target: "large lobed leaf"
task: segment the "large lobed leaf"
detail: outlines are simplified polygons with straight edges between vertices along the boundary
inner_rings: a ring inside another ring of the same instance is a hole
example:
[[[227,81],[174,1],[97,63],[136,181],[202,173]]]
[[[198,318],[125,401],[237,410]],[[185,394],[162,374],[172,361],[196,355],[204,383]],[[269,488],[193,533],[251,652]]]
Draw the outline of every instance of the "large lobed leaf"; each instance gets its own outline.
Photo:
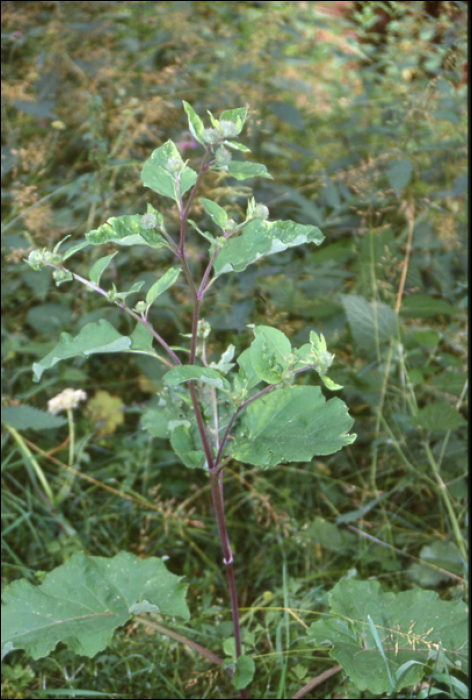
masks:
[[[121,552],[112,558],[86,556],[82,553],[75,554],[63,565],[48,573],[40,586],[35,586],[25,580],[15,581],[4,589],[2,596],[5,603],[2,607],[2,658],[13,649],[24,649],[36,659],[43,657],[50,653],[61,640],[74,652],[90,657],[107,647],[116,628],[125,624],[133,614],[152,612],[189,619],[189,612],[185,599],[187,587],[179,577],[167,571],[163,559],[153,557],[142,559],[126,552]]]
[[[268,222],[260,219],[256,219],[251,221],[245,226],[241,235],[236,238],[230,238],[215,260],[214,268],[216,275],[234,271],[239,272],[245,270],[248,265],[253,263],[260,258],[283,251],[288,248],[300,245],[308,242],[312,242],[319,246],[325,238],[318,227],[299,224],[291,221],[280,221]]]
[[[311,461],[314,455],[323,455],[332,454],[355,440],[356,435],[347,434],[354,422],[348,413],[346,405],[338,398],[326,401],[319,387],[294,385],[275,390],[253,402],[248,406],[243,418],[241,431],[233,443],[232,456],[239,461],[263,467],[274,467],[281,463],[305,461]]]
[[[468,668],[468,623],[467,606],[461,601],[442,601],[436,592],[417,589],[396,593],[384,592],[377,581],[362,581],[344,578],[339,581],[329,595],[331,610],[328,617],[312,624],[307,631],[307,640],[319,647],[327,644],[331,646],[330,656],[339,662],[354,684],[362,691],[368,691],[378,697],[391,692],[392,678],[398,692],[404,687],[416,684],[428,670],[428,662],[440,667],[444,662],[461,668],[466,675]],[[376,635],[371,632],[375,625]],[[380,641],[382,652],[375,637]]]

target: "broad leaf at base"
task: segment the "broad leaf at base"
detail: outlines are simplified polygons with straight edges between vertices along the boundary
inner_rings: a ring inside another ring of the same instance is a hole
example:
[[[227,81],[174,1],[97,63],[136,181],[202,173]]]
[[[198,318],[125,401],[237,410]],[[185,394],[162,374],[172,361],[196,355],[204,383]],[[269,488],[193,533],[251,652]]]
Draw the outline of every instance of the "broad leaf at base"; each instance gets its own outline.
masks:
[[[458,666],[466,675],[468,671],[468,623],[467,606],[462,600],[442,601],[436,592],[417,589],[396,593],[383,591],[378,581],[372,580],[363,581],[343,578],[335,586],[329,595],[331,610],[325,619],[313,623],[307,631],[307,640],[319,647],[326,645],[331,646],[330,656],[340,663],[352,682],[362,691],[368,691],[378,697],[391,692],[391,677],[396,681],[396,691],[419,682],[425,674],[430,672],[429,664],[439,670],[444,665]],[[375,626],[382,646],[383,654],[371,631],[368,616]]]
[[[153,557],[142,559],[126,552],[121,552],[112,558],[87,556],[82,553],[74,554],[67,562],[48,573],[40,586],[35,586],[24,579],[14,582],[6,587],[2,595],[5,605],[2,605],[2,658],[13,649],[23,649],[36,659],[47,656],[61,640],[74,652],[90,657],[107,647],[116,628],[125,624],[134,613],[153,612],[169,616],[179,615],[185,620],[189,620],[189,612],[185,599],[187,587],[179,577],[167,571],[163,559]]]

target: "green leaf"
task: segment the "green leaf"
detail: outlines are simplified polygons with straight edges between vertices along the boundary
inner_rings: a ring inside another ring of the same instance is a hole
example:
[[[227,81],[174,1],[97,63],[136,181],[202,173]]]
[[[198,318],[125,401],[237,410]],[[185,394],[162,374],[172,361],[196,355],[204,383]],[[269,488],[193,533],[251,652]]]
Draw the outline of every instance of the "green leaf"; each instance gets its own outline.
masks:
[[[95,353],[120,352],[128,350],[131,344],[131,339],[120,334],[108,321],[102,319],[97,322],[86,324],[75,338],[67,333],[61,333],[59,342],[54,349],[39,362],[33,364],[34,380],[39,381],[44,371],[52,367],[61,360],[82,355],[87,357]]]
[[[117,292],[115,287],[113,283],[113,291],[108,293],[111,295],[110,300],[115,301],[116,299],[120,299],[124,302],[129,295],[134,294],[139,292],[141,288],[144,284],[144,281],[141,280],[134,282],[130,289],[124,292]]]
[[[4,589],[2,596],[5,603],[2,607],[2,660],[7,653],[16,649],[25,649],[35,660],[48,655],[56,646],[58,642],[63,642],[74,652],[91,658],[110,644],[114,630],[127,623],[133,614],[152,612],[170,616],[179,615],[185,620],[189,620],[189,612],[185,599],[187,587],[179,577],[167,571],[163,560],[155,557],[143,559],[126,552],[121,552],[112,558],[87,556],[82,553],[76,553],[65,563],[47,574],[41,586],[35,586],[25,580],[15,581]]]
[[[20,431],[29,429],[42,430],[55,429],[67,423],[67,419],[59,417],[33,407],[24,405],[12,406],[2,407],[2,422]]]
[[[251,403],[247,408],[242,421],[241,432],[234,442],[232,453],[234,458],[240,461],[262,467],[273,467],[281,463],[294,462],[308,462],[316,455],[332,454],[355,440],[356,435],[349,435],[348,431],[352,426],[354,421],[348,414],[346,405],[337,397],[326,402],[319,387],[293,385],[275,390]]]
[[[111,254],[100,258],[95,262],[90,270],[89,274],[89,278],[91,282],[98,286],[100,282],[101,275],[115,255],[117,255],[117,251]]]
[[[65,251],[62,255],[62,262],[63,262],[80,250],[89,245],[89,242],[85,240],[73,245]]]
[[[190,219],[187,219],[188,223],[192,225],[192,226],[200,235],[211,243],[215,245],[216,245],[216,238],[208,232],[202,231],[194,221]]]
[[[192,365],[178,365],[164,375],[163,379],[168,385],[173,386],[192,380],[199,381],[209,384],[221,390],[228,392],[230,391],[230,385],[228,381],[220,375],[218,371],[213,369]]]
[[[354,535],[346,530],[341,528],[319,516],[318,515],[305,531],[305,535],[308,541],[312,544],[316,544],[327,550],[339,553],[345,554],[346,550],[352,550],[357,548],[357,540]]]
[[[320,245],[325,238],[318,227],[298,224],[291,221],[280,221],[270,222],[256,219],[251,221],[245,226],[241,235],[235,238],[230,238],[215,260],[214,268],[216,276],[233,271],[239,272],[245,270],[247,266],[253,263],[260,258],[283,251],[288,248],[310,242]]]
[[[353,337],[357,345],[361,348],[373,352],[378,345],[387,342],[397,334],[397,316],[394,310],[387,305],[381,302],[368,302],[364,297],[356,295],[341,295],[341,299]]]
[[[449,108],[444,108],[435,110],[431,113],[439,120],[447,121],[457,126],[461,126],[461,119],[457,112]]]
[[[422,318],[431,317],[437,315],[455,315],[462,313],[460,309],[451,305],[443,299],[439,299],[428,295],[418,294],[414,294],[403,299],[400,314],[410,318]]]
[[[189,103],[182,99],[183,106],[188,116],[189,126],[190,131],[193,136],[198,143],[203,144],[203,137],[204,125],[202,121],[193,108]]]
[[[238,180],[243,180],[255,177],[262,177],[270,179],[273,179],[265,165],[243,161],[233,161],[228,164],[228,174]]]
[[[161,234],[154,230],[148,229],[143,226],[143,217],[139,215],[130,215],[132,216],[111,217],[97,229],[90,231],[86,236],[86,242],[94,245],[98,245],[111,242],[126,246],[137,245],[147,245],[154,248],[169,247],[168,243],[164,239]]]
[[[464,572],[464,562],[456,546],[451,542],[436,540],[430,545],[423,546],[420,552],[420,563],[414,563],[408,567],[408,573],[411,578],[423,588],[432,588],[438,586],[439,583],[451,580],[447,572],[450,572],[462,576]]]
[[[303,118],[298,109],[293,104],[282,101],[275,102],[272,102],[268,105],[271,111],[280,119],[291,125],[293,127],[299,130],[305,131],[306,130]]]
[[[255,672],[255,664],[252,657],[241,655],[237,659],[233,677],[233,683],[236,690],[240,690],[246,688],[253,680]]]
[[[160,438],[166,438],[170,436],[172,430],[179,421],[183,422],[187,415],[187,411],[181,397],[173,390],[166,386],[161,393],[157,395],[156,399],[145,409],[141,421],[142,428],[154,436]]]
[[[200,468],[206,468],[206,461],[204,451],[196,449],[195,440],[191,433],[191,427],[189,422],[185,421],[174,427],[171,425],[172,430],[170,440],[172,446],[175,452],[182,461],[184,465],[191,469]]]
[[[131,341],[130,350],[133,352],[149,354],[155,356],[157,356],[153,349],[153,340],[154,338],[150,330],[146,326],[139,322],[138,322],[129,337]]]
[[[236,142],[225,140],[222,143],[232,149],[237,150],[241,152],[250,153],[251,151],[252,150],[243,144],[240,144]]]
[[[199,200],[202,204],[205,210],[211,217],[216,224],[218,226],[224,230],[228,217],[224,209],[216,203],[211,200],[204,198],[199,198]]]
[[[242,131],[247,115],[247,107],[237,108],[223,111],[223,112],[220,116],[219,121],[230,121],[236,124],[238,128],[238,134]]]
[[[175,174],[168,172],[166,168],[168,161],[172,158],[180,158],[180,154],[173,142],[169,140],[164,145],[153,151],[150,157],[145,163],[142,170],[141,177],[143,184],[162,196],[167,196],[178,202],[178,197],[175,182]],[[195,183],[197,178],[197,172],[186,166],[181,174],[180,185],[180,190],[182,195],[190,189]]]
[[[320,375],[321,380],[328,389],[332,391],[336,391],[342,389],[344,385],[340,385],[334,382],[333,380],[326,376]]]
[[[146,304],[148,308],[151,306],[155,299],[172,286],[176,281],[180,273],[181,267],[175,268],[172,267],[158,280],[153,284],[147,293],[146,298]]]
[[[400,196],[404,188],[409,184],[414,168],[412,162],[408,160],[400,160],[392,163],[387,170],[387,175],[391,186],[397,196]]]
[[[278,329],[267,326],[256,326],[254,332],[256,337],[251,346],[251,358],[254,369],[259,378],[270,384],[275,384],[280,382],[282,378],[282,372],[287,369],[288,365],[285,359],[291,352],[291,344],[288,338]]]
[[[329,594],[331,610],[327,618],[313,623],[307,632],[308,641],[319,648],[327,644],[331,646],[330,656],[342,665],[345,672],[360,691],[367,691],[379,697],[390,691],[390,679],[385,662],[370,629],[368,615],[374,623],[392,676],[397,678],[396,690],[416,684],[429,669],[430,658],[445,658],[449,664],[460,666],[463,672],[467,675],[468,663],[468,623],[467,606],[461,601],[442,601],[435,592],[416,589],[398,593],[384,593],[377,581],[364,581],[342,578]],[[421,662],[408,667],[404,666],[410,661]]]
[[[241,353],[237,361],[240,367],[239,376],[242,385],[248,389],[255,387],[261,381],[255,370],[252,359],[252,353],[251,346]]]
[[[430,404],[419,410],[413,421],[417,425],[427,430],[453,430],[461,427],[467,424],[465,420],[457,410],[449,404],[444,402],[435,402]]]

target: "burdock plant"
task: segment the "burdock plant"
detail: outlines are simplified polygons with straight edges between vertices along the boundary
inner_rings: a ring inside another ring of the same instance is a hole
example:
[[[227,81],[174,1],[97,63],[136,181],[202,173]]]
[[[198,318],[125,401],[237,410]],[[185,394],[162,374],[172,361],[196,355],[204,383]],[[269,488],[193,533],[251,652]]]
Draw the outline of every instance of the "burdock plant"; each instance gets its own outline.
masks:
[[[177,456],[188,469],[203,469],[209,477],[213,507],[227,575],[234,634],[234,663],[226,668],[242,698],[248,698],[246,689],[254,674],[254,662],[242,649],[233,555],[225,518],[224,499],[225,468],[229,462],[238,462],[264,469],[291,462],[310,462],[315,455],[329,455],[352,443],[356,436],[348,434],[353,422],[340,398],[324,399],[317,377],[329,391],[342,389],[327,376],[333,360],[323,336],[312,329],[308,342],[296,348],[282,331],[269,325],[251,325],[254,337],[250,345],[236,358],[234,345],[229,345],[218,360],[208,361],[206,348],[211,326],[200,316],[207,292],[224,275],[241,272],[260,259],[306,243],[318,245],[325,239],[318,227],[279,220],[271,221],[268,207],[249,197],[244,220],[234,221],[220,204],[205,197],[198,200],[211,221],[210,232],[190,219],[192,205],[207,172],[216,171],[239,181],[256,177],[271,178],[265,166],[241,159],[250,150],[238,140],[246,118],[246,107],[223,111],[219,120],[210,113],[211,124],[207,129],[192,107],[184,101],[191,134],[204,151],[197,171],[191,168],[171,139],[155,150],[143,166],[141,178],[144,186],[176,205],[181,227],[175,237],[166,228],[165,212],[148,203],[146,213],[112,217],[77,244],[63,246],[63,240],[52,250],[34,250],[26,261],[35,269],[50,267],[57,285],[75,281],[101,295],[136,321],[132,334],[123,337],[106,319],[86,324],[75,337],[63,332],[56,347],[42,361],[33,365],[36,382],[47,369],[64,359],[98,353],[143,353],[166,365],[162,390],[143,415],[142,427],[157,438],[168,438]],[[11,583],[4,593],[4,653],[23,647],[36,658],[47,655],[59,641],[66,642],[73,651],[92,656],[108,644],[114,630],[135,614],[147,612],[190,617],[185,601],[186,585],[167,571],[160,558],[141,559],[122,551],[111,559],[78,554],[47,575],[41,586],[35,587],[25,581]],[[126,303],[129,296],[140,292],[144,282],[138,280],[127,291],[101,286],[101,276],[118,251],[100,257],[91,267],[86,279],[68,268],[68,260],[85,246],[139,246],[142,251],[172,251],[175,263],[166,270],[158,263],[155,282],[132,307]],[[171,347],[147,317],[155,300],[178,281],[186,280],[194,304],[187,352]],[[200,279],[186,252],[189,226],[201,237],[207,261]],[[301,375],[309,372],[315,383],[299,382]]]

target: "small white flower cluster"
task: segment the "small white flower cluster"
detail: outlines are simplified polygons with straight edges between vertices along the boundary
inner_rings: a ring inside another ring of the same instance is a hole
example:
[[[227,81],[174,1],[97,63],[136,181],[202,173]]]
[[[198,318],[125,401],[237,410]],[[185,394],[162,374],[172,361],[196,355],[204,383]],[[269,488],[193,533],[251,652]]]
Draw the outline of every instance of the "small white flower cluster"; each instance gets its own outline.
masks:
[[[62,392],[48,401],[48,412],[54,415],[63,410],[69,410],[78,406],[80,400],[86,400],[87,396],[86,392],[79,390],[75,390],[71,388],[67,388]]]

